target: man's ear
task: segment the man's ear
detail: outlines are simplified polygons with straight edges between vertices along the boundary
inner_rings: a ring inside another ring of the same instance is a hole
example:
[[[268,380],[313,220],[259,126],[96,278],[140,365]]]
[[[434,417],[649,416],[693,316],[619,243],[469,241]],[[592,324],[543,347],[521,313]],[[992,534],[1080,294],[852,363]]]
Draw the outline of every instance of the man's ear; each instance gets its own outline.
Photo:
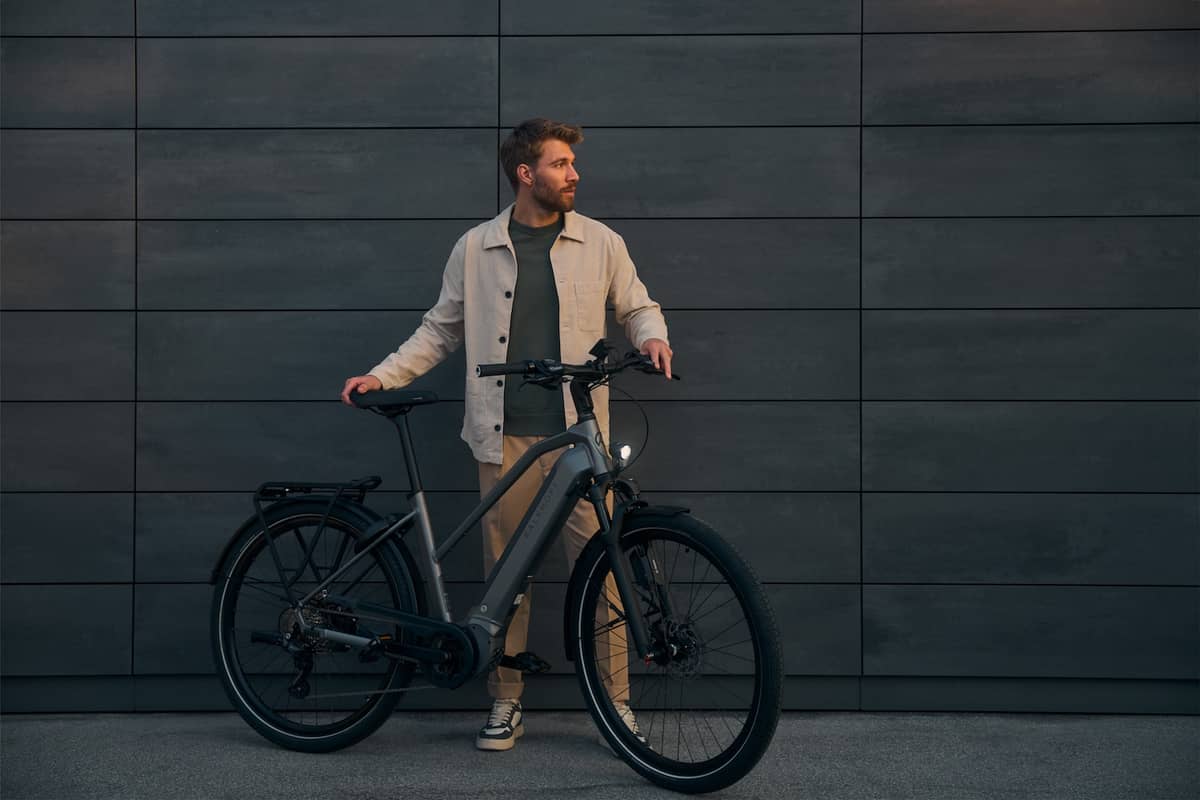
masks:
[[[517,176],[519,182],[528,186],[532,186],[534,179],[532,170],[527,164],[520,164],[517,168]]]

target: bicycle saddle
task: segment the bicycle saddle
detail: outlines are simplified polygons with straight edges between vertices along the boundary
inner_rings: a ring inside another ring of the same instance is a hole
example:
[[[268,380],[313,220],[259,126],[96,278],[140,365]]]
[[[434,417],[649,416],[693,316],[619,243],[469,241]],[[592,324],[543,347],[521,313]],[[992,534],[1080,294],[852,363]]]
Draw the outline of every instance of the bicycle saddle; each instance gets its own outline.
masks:
[[[360,394],[352,392],[350,396],[356,406],[364,409],[368,409],[389,417],[408,413],[413,406],[435,403],[439,400],[436,394],[430,391],[396,390],[377,390]]]

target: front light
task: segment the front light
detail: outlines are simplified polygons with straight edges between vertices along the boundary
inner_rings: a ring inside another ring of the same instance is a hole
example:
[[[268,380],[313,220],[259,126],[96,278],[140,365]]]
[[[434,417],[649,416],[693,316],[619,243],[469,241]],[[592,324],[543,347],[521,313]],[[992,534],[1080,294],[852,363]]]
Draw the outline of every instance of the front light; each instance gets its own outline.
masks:
[[[611,454],[618,469],[623,468],[628,464],[632,453],[632,447],[626,444],[613,443],[610,449]]]

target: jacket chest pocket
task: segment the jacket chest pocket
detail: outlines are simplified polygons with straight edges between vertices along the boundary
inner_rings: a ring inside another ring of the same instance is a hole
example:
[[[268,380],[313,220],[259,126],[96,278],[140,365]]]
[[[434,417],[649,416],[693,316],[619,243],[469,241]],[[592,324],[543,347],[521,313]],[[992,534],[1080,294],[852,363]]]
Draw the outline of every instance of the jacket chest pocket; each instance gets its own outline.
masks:
[[[576,282],[574,286],[576,322],[579,330],[596,331],[603,331],[605,325],[607,285],[601,281],[591,282]]]

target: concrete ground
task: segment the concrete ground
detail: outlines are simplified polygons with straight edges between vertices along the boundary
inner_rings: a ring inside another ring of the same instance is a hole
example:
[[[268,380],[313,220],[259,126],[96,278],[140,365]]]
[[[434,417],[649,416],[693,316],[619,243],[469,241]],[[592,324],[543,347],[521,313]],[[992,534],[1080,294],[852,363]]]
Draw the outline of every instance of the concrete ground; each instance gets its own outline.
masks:
[[[172,800],[223,798],[348,800],[352,798],[604,798],[631,800],[679,796],[647,783],[599,744],[592,722],[584,712],[529,711],[526,716],[527,733],[512,751],[495,753],[477,751],[472,743],[484,712],[399,712],[379,731],[355,747],[330,755],[308,755],[279,749],[260,737],[233,713],[7,715],[0,719],[0,796],[5,800],[89,798],[138,798]],[[784,714],[770,750],[749,777],[710,797],[789,799],[920,798],[924,800],[983,798],[1058,800],[1197,800],[1200,796],[1200,717],[945,713],[789,713]]]

